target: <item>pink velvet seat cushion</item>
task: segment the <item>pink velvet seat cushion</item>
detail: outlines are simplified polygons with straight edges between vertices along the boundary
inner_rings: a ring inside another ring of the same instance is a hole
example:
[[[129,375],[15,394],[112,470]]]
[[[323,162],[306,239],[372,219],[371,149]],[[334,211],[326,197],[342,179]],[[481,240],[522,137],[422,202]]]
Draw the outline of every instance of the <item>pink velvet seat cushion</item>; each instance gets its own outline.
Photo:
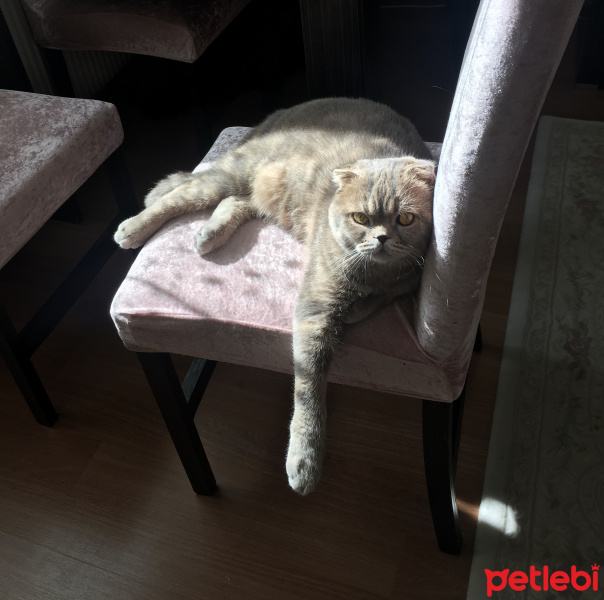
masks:
[[[44,47],[65,50],[104,50],[149,55],[193,63],[250,0],[21,0],[29,21],[35,40]]]
[[[207,213],[182,216],[169,222],[145,244],[113,300],[111,314],[123,343],[131,350],[167,352],[250,366],[287,373],[292,373],[292,316],[305,263],[305,248],[285,231],[262,220],[253,220],[242,226],[224,246],[203,257],[195,253],[192,237],[210,217]],[[463,381],[457,371],[436,363],[421,351],[407,315],[412,314],[413,297],[402,299],[358,324],[348,326],[330,371],[330,381],[405,395],[451,402],[459,395]],[[223,132],[198,169],[203,168],[249,131],[245,128],[229,128]]]
[[[0,265],[1,268],[40,228],[59,207],[84,183],[123,140],[123,132],[119,116],[114,106],[104,102],[66,98],[4,90],[0,90]]]

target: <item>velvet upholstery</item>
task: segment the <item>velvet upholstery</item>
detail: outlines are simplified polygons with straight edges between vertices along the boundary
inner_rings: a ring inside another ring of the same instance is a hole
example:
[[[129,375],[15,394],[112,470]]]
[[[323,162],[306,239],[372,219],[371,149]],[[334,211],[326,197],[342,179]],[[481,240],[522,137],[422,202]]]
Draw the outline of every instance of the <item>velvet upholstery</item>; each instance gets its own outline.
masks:
[[[40,228],[57,209],[72,195],[122,142],[123,132],[119,116],[114,106],[104,102],[56,97],[0,89],[0,268],[4,265]]]
[[[34,38],[41,46],[63,50],[105,50],[148,55],[188,62],[194,62],[250,0],[21,0],[30,24]]]
[[[450,402],[459,396],[464,384],[483,301],[489,271],[503,217],[532,129],[581,7],[581,0],[483,0],[468,44],[439,164],[434,203],[434,234],[425,265],[421,287],[416,297],[401,299],[366,320],[347,328],[330,370],[329,380],[427,399]],[[194,215],[171,221],[146,244],[115,298],[111,311],[120,335],[128,347],[138,350],[171,352],[291,372],[291,318],[304,260],[304,250],[285,233],[261,221],[247,222],[223,249],[201,258],[193,252],[192,236],[208,216]],[[214,158],[226,143],[221,138],[208,158]],[[233,143],[238,132],[231,130],[224,133]]]

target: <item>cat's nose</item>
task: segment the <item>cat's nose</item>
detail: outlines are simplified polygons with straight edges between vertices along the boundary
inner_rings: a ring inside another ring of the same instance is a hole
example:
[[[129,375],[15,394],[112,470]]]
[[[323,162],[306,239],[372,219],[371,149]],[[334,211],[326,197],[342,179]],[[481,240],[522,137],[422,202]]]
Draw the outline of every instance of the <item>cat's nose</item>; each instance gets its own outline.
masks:
[[[375,238],[383,245],[389,238],[389,236],[385,235],[380,235]]]

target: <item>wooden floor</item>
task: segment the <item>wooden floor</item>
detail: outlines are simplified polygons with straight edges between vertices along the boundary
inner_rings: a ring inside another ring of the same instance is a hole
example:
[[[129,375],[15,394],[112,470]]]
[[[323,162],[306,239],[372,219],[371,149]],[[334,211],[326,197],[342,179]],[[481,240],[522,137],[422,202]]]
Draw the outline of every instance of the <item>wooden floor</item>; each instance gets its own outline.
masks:
[[[74,600],[313,599],[465,599],[495,395],[530,163],[525,160],[502,232],[489,283],[483,318],[484,348],[471,365],[456,487],[465,543],[460,557],[444,555],[436,548],[425,490],[421,449],[420,402],[333,385],[329,387],[328,450],[322,482],[315,493],[302,499],[288,489],[284,466],[292,380],[287,376],[224,364],[218,366],[198,412],[197,423],[220,488],[213,498],[193,495],[134,355],[123,348],[108,315],[108,305],[131,260],[127,253],[118,252],[34,358],[60,416],[55,428],[47,429],[35,424],[4,365],[0,363],[0,598],[8,600]],[[78,194],[87,219],[80,227],[53,221],[0,273],[1,297],[18,323],[23,322],[98,228],[106,210],[101,203],[86,200],[110,195],[102,172]],[[547,101],[545,113],[604,121],[603,93],[574,90],[572,60],[567,58]],[[152,152],[136,154],[151,141],[142,133],[126,146],[134,172],[142,162],[156,179],[174,167]],[[155,140],[160,140],[167,157],[182,125],[177,117],[154,122]],[[177,152],[194,156],[194,140],[189,139]],[[123,120],[129,135],[138,122]]]

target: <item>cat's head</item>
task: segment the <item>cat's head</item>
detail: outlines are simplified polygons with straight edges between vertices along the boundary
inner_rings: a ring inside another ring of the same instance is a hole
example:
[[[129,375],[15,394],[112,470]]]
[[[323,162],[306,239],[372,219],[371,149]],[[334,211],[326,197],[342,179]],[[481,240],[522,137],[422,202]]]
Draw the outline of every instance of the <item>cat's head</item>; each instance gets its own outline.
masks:
[[[433,219],[432,212],[435,177],[435,162],[409,157],[396,158],[360,160],[352,165],[337,169],[332,173],[337,190],[329,208],[329,223],[336,241],[352,256],[356,255],[378,263],[396,263],[402,261],[413,263],[420,263],[430,240]]]

